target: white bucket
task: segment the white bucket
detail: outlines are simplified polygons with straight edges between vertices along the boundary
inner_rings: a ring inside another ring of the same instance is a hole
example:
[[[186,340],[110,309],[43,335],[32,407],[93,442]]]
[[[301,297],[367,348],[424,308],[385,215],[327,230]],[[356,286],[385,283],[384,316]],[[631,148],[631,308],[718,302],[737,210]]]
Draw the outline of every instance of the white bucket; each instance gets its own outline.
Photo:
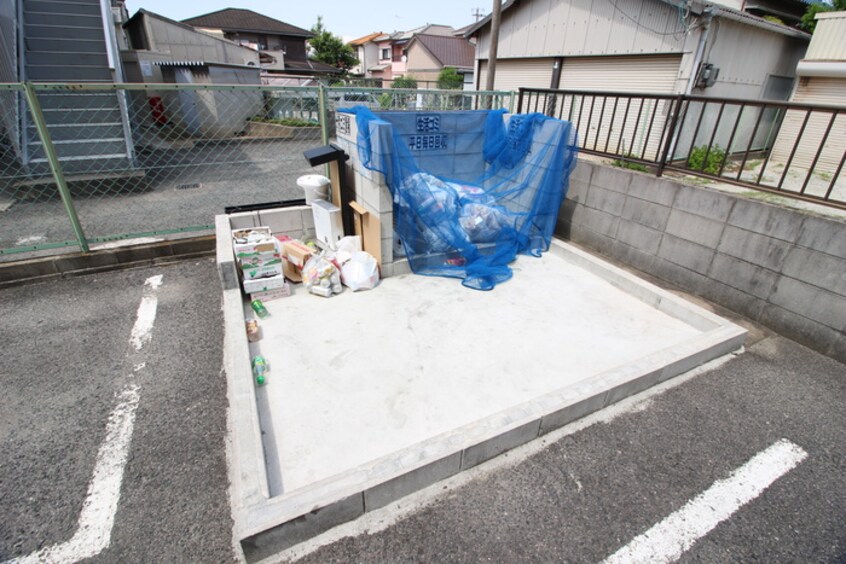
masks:
[[[297,184],[304,189],[306,205],[310,205],[316,199],[329,200],[329,195],[330,179],[322,175],[312,174],[302,176],[297,179]]]

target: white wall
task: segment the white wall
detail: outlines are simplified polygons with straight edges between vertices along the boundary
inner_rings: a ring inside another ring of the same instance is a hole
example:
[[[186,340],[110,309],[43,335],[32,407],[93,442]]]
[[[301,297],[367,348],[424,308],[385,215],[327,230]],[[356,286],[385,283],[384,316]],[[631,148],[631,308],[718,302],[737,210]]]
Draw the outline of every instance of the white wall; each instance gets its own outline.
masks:
[[[794,77],[797,63],[803,57],[809,42],[717,17],[713,20],[703,61],[712,63],[720,68],[720,74],[715,85],[705,89],[694,89],[692,94],[718,97],[759,98],[763,95],[767,80],[770,75],[785,77]]]
[[[698,34],[685,35],[676,9],[658,0],[616,0],[616,6],[606,0],[530,0],[518,3],[503,13],[498,54],[502,58],[595,55],[677,53],[694,50]],[[479,36],[477,47],[477,58],[487,60],[490,40],[489,26]],[[679,29],[678,35],[670,34]]]

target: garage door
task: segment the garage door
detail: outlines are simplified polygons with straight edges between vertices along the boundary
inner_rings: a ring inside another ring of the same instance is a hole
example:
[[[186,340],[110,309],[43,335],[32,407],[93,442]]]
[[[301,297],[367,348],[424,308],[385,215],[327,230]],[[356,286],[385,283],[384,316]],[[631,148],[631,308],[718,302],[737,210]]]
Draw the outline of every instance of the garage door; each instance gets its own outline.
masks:
[[[666,56],[587,57],[573,57],[564,59],[559,87],[561,89],[656,93],[673,93],[681,59],[680,55]]]
[[[550,58],[540,59],[503,59],[496,62],[495,90],[516,91],[521,87],[528,88],[550,88],[553,69],[554,59]],[[485,89],[487,78],[487,61],[482,61],[480,65],[478,88]]]
[[[566,97],[555,109],[556,116],[571,120],[577,127],[580,146],[584,149],[620,154],[628,154],[654,161],[660,156],[663,131],[669,116],[670,101],[634,98],[630,100],[612,97],[574,95]],[[585,57],[564,58],[559,87],[566,90],[637,93],[674,93],[681,55],[665,56]]]

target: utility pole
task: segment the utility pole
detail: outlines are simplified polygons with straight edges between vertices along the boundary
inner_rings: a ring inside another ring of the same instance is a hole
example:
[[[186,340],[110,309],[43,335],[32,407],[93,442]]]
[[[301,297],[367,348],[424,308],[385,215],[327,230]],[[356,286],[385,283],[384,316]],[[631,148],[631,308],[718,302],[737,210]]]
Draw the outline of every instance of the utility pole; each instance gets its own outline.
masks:
[[[499,39],[499,34],[501,15],[501,0],[493,0],[493,8],[491,22],[489,53],[487,65],[486,90],[490,91],[494,90],[494,85],[497,57],[497,51]]]
[[[472,10],[471,14],[474,18],[474,22],[478,22],[484,15],[481,9],[477,7]]]

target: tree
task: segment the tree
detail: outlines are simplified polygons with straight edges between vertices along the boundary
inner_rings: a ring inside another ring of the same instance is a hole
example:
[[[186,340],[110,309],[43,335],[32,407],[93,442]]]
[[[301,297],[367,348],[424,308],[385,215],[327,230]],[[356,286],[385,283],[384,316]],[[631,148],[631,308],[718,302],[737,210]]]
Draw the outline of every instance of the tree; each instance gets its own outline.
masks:
[[[312,51],[311,58],[317,61],[334,66],[346,73],[359,62],[351,46],[344,43],[342,39],[325,29],[322,19],[322,16],[318,16],[317,23],[311,28],[311,32],[315,35],[308,41]]]
[[[827,1],[819,1],[809,5],[801,19],[799,26],[801,28],[809,33],[813,34],[816,26],[816,22],[815,18],[817,14],[821,12],[838,11],[846,10],[846,0],[831,0]]]
[[[454,67],[444,67],[440,72],[437,81],[437,85],[438,89],[462,89],[464,81],[462,75],[460,75]]]

